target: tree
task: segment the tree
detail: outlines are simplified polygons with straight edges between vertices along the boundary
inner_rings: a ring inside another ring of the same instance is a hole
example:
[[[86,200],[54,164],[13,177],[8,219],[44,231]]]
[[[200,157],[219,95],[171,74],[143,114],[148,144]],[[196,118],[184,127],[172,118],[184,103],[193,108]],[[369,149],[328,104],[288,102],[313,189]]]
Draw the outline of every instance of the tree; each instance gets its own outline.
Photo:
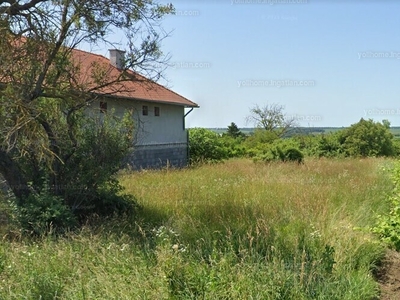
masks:
[[[261,107],[257,105],[250,109],[250,114],[247,118],[247,123],[253,123],[256,127],[261,128],[267,131],[275,133],[279,137],[284,136],[291,128],[295,126],[295,119],[287,117],[284,113],[284,106],[277,104],[266,104],[265,106]]]
[[[127,118],[122,123],[111,116],[100,122],[83,114],[88,104],[99,100],[104,89],[126,80],[143,80],[142,76],[134,78],[130,69],[152,80],[161,78],[167,58],[160,50],[160,42],[168,35],[162,29],[160,24],[162,17],[175,11],[172,5],[160,5],[151,0],[31,0],[27,1],[11,0],[0,0],[0,148],[0,173],[7,182],[15,197],[17,204],[23,206],[27,201],[44,193],[63,199],[65,205],[72,209],[96,206],[104,190],[113,191],[119,190],[112,178],[119,166],[120,160],[132,143],[132,125]],[[107,70],[94,67],[91,74],[83,74],[79,62],[73,61],[72,52],[82,45],[103,46],[125,48],[126,54],[120,75],[116,77],[103,76]],[[125,35],[125,44],[114,45],[111,39],[117,30]],[[92,199],[91,203],[83,203],[89,194]]]
[[[353,124],[348,128],[342,131],[339,136],[339,141],[343,148],[347,156],[361,156],[365,157],[370,156],[390,156],[395,154],[395,150],[393,142],[393,136],[390,132],[390,125],[389,121],[385,120],[382,123],[373,121],[372,119],[366,120],[362,119],[357,123]]]
[[[233,138],[243,137],[244,135],[237,126],[234,122],[231,122],[227,129],[227,135]]]

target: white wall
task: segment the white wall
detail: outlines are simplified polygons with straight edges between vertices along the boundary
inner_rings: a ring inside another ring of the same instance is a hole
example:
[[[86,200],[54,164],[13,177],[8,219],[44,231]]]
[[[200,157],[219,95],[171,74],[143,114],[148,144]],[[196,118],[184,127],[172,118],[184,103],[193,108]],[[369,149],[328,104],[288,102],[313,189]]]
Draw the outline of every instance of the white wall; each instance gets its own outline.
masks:
[[[118,100],[120,99],[112,100],[107,99],[107,111],[110,111],[114,109],[117,115],[123,115],[126,109],[134,109],[134,114],[137,127],[137,145],[161,144],[176,143],[185,143],[187,140],[187,135],[184,126],[184,122],[183,118],[184,114],[184,107],[182,106],[157,103],[126,100]],[[95,112],[96,113],[100,114],[99,105],[99,101],[91,105]],[[142,116],[142,106],[144,105],[148,106],[148,116]],[[160,116],[154,116],[154,106],[160,107]]]

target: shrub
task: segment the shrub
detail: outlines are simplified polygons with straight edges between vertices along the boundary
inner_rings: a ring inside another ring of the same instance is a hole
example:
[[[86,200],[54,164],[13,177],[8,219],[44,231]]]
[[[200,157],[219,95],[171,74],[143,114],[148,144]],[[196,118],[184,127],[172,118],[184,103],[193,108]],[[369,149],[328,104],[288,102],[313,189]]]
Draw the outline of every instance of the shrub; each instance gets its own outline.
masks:
[[[217,162],[227,158],[228,156],[228,150],[224,146],[219,135],[212,131],[204,128],[194,128],[189,130],[189,144],[190,160],[190,164],[205,162]]]
[[[246,154],[246,148],[243,144],[243,137],[240,137],[234,138],[228,135],[224,134],[220,139],[223,147],[225,150],[229,158],[236,157],[244,157]]]
[[[86,126],[82,128],[79,134],[79,142],[72,156],[66,161],[64,166],[60,173],[61,189],[60,194],[76,216],[81,219],[92,214],[111,215],[131,211],[133,203],[132,199],[129,199],[121,194],[122,188],[114,177],[121,167],[123,159],[128,155],[132,145],[132,138],[133,130],[129,115],[127,115],[122,119],[115,117],[111,111],[102,118],[86,118]]]
[[[294,139],[290,138],[291,139],[284,139],[276,140],[271,144],[264,145],[264,149],[256,154],[254,158],[255,162],[256,161],[260,160],[265,162],[278,161],[286,162],[293,161],[300,163],[304,162],[304,154],[299,150],[299,146]]]
[[[378,235],[383,242],[398,251],[400,251],[400,162],[397,163],[392,171],[392,180],[394,184],[393,194],[388,198],[390,207],[389,213],[385,215],[379,215],[378,217],[377,224],[372,228],[372,232]]]
[[[339,141],[342,145],[343,149],[347,156],[361,156],[365,157],[370,156],[390,156],[394,155],[393,136],[389,131],[390,125],[387,120],[382,123],[376,122],[372,120],[366,120],[362,119],[357,123],[352,125],[348,128],[342,131],[339,136]]]
[[[279,138],[276,133],[269,131],[261,129],[256,129],[253,134],[248,137],[244,142],[244,144],[248,149],[261,148],[265,147],[266,144],[270,144],[272,143]]]
[[[355,157],[359,156],[363,157],[380,156],[394,156],[400,154],[400,144],[395,140],[390,132],[390,125],[388,121],[382,121],[382,123],[361,119],[359,122],[352,125],[348,128],[332,133],[318,135],[307,137],[297,137],[301,145],[299,149],[304,150],[307,155],[311,155],[319,157]]]
[[[30,181],[30,186],[34,193],[21,201],[14,201],[15,214],[17,219],[24,230],[38,234],[42,234],[47,230],[60,231],[70,228],[94,214],[106,216],[133,212],[135,205],[133,198],[122,194],[122,187],[114,177],[121,167],[124,159],[131,149],[133,137],[133,118],[128,114],[121,119],[110,112],[99,117],[95,116],[76,115],[74,122],[82,123],[82,126],[78,126],[73,133],[76,142],[72,146],[66,137],[59,145],[59,158],[54,158],[48,162],[36,162],[35,157],[21,157],[21,164]]]
[[[68,206],[64,202],[63,198],[51,195],[47,186],[44,187],[40,194],[33,194],[29,196],[21,206],[14,206],[14,217],[23,230],[29,233],[37,235],[42,235],[51,232],[62,232],[77,225],[77,220]]]
[[[304,159],[304,155],[303,154],[299,149],[295,148],[288,148],[283,151],[283,157],[284,157],[283,161],[295,161],[299,163],[302,163]]]
[[[395,156],[399,156],[400,154],[400,139],[394,139],[393,142],[393,151],[394,151],[393,155]]]
[[[318,137],[318,142],[317,146],[316,153],[318,157],[336,157],[341,155],[342,153],[342,147],[340,143],[338,138],[340,133],[333,133],[325,135],[324,134]]]

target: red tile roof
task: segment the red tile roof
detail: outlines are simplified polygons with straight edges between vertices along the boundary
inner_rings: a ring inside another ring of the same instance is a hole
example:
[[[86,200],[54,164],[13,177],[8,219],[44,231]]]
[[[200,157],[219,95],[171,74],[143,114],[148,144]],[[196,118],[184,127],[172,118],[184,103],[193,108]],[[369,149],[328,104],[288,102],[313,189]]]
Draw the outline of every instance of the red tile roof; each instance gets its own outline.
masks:
[[[110,64],[110,60],[103,56],[75,49],[72,52],[72,59],[73,63],[78,69],[76,73],[78,75],[76,84],[87,89],[93,89],[92,91],[99,94],[104,94],[113,97],[121,98],[179,105],[187,107],[198,107],[198,105],[184,97],[161,85],[153,81],[147,79],[143,76],[130,70],[123,75],[123,72]],[[121,75],[125,76],[123,81],[115,82]],[[105,87],[99,88],[94,88],[102,85],[103,82]]]

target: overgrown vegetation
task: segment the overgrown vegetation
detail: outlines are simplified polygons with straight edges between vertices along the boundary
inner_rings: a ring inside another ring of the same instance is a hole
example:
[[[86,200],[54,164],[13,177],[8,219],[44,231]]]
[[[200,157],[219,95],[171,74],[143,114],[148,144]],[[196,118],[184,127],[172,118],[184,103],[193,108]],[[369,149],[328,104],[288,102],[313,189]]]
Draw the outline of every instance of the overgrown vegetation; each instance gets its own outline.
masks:
[[[95,118],[88,117],[88,108],[122,91],[126,93],[132,92],[120,82],[139,80],[133,71],[143,75],[150,81],[159,79],[168,59],[160,50],[160,42],[168,35],[161,27],[161,21],[165,15],[175,13],[172,4],[160,4],[153,0],[127,1],[122,0],[72,1],[27,0],[22,3],[17,1],[0,1],[0,175],[7,183],[18,219],[23,228],[30,232],[41,233],[43,228],[55,227],[63,231],[92,214],[107,215],[129,211],[132,201],[121,195],[121,188],[114,176],[127,152],[133,145],[133,117],[118,120],[109,116],[99,117],[100,111],[94,112]],[[115,48],[112,41],[116,31],[124,35],[124,41],[117,47],[126,54],[116,73],[110,64],[97,62],[89,67],[83,66],[77,50],[82,45],[107,45]],[[125,44],[127,49],[121,49]]]
[[[9,200],[13,202],[13,217],[24,231],[40,235],[48,232],[50,228],[52,232],[64,232],[75,227],[89,216],[95,214],[102,216],[109,216],[115,214],[132,213],[134,209],[133,197],[123,194],[122,188],[115,176],[121,166],[122,161],[132,148],[133,121],[128,113],[123,120],[115,117],[111,112],[101,118],[93,118],[82,115],[76,122],[84,122],[85,126],[78,126],[76,133],[76,143],[70,157],[64,160],[62,165],[57,168],[54,181],[49,182],[48,175],[49,169],[45,162],[37,164],[35,153],[18,158],[18,163],[22,166],[27,177],[31,179],[30,185],[34,191],[27,196],[20,200],[10,196]],[[64,155],[69,150],[69,145],[65,147],[60,146],[60,154]]]
[[[396,249],[394,250],[400,251],[400,162],[398,161],[395,165],[393,169],[391,169],[392,175],[392,179],[394,186],[392,193],[388,195],[387,204],[390,209],[388,213],[378,216],[378,220],[376,224],[372,229],[372,232],[378,234],[382,241],[390,247]]]
[[[333,133],[312,135],[300,133],[294,134],[290,137],[280,137],[279,132],[275,132],[274,129],[257,128],[252,134],[247,136],[241,133],[234,123],[228,126],[226,134],[219,135],[206,129],[191,129],[188,134],[191,145],[191,155],[192,161],[200,162],[209,158],[213,161],[220,161],[226,158],[239,157],[250,157],[256,162],[290,161],[303,162],[305,157],[325,157],[329,158],[358,157],[377,157],[381,156],[394,157],[400,154],[400,140],[395,140],[390,131],[390,125],[388,121],[377,122],[370,120],[361,119],[358,123],[353,124],[349,127]]]
[[[190,162],[192,164],[196,164],[210,162],[214,162],[222,160],[228,157],[228,152],[222,141],[217,134],[211,131],[204,128],[194,128],[189,130],[189,140]]]
[[[371,233],[354,229],[373,226],[375,213],[384,214],[387,210],[385,196],[392,188],[387,172],[382,172],[382,166],[390,167],[392,161],[372,158],[367,159],[308,159],[305,164],[254,164],[251,160],[233,159],[223,164],[215,164],[180,170],[147,171],[122,174],[120,180],[129,193],[135,196],[143,209],[136,218],[94,219],[80,230],[57,238],[50,236],[32,239],[2,230],[3,241],[0,246],[0,299],[270,299],[376,299],[378,292],[372,273],[384,250]]]

